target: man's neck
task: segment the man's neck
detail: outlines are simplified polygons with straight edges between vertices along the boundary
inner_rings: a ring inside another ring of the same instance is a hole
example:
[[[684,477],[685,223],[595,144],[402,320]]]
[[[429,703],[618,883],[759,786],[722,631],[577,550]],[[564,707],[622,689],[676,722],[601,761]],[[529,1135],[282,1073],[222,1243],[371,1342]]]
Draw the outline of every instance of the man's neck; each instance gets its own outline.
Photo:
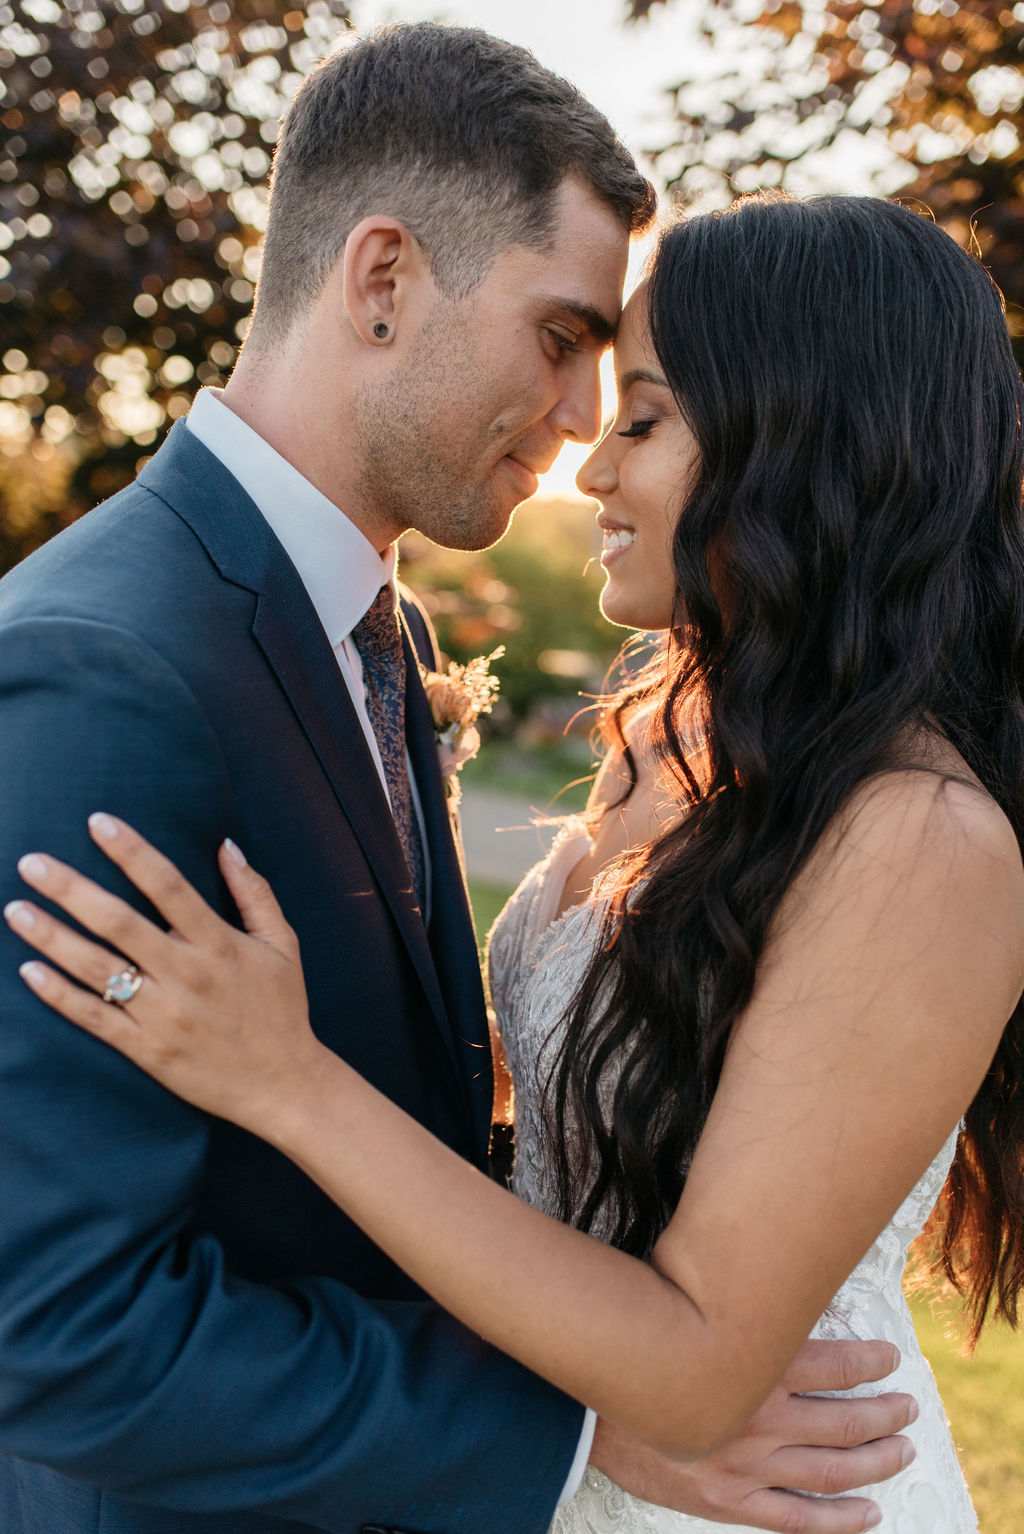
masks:
[[[345,451],[346,440],[344,400],[337,400],[337,420],[325,416],[324,399],[312,397],[306,379],[318,376],[318,368],[300,368],[285,337],[279,355],[269,361],[261,354],[244,353],[222,393],[221,401],[334,504],[340,508],[383,556],[396,539],[397,531],[378,518],[366,504],[353,454]]]

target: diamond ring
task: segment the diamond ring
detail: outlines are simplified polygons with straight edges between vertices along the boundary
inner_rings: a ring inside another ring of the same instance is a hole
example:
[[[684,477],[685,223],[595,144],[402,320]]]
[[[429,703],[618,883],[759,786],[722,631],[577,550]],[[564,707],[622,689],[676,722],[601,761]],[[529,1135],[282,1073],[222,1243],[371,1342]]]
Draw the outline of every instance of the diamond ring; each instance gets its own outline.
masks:
[[[136,966],[131,964],[124,970],[110,977],[102,997],[103,1002],[116,1004],[123,1006],[132,1000],[142,985],[144,977],[140,975]]]

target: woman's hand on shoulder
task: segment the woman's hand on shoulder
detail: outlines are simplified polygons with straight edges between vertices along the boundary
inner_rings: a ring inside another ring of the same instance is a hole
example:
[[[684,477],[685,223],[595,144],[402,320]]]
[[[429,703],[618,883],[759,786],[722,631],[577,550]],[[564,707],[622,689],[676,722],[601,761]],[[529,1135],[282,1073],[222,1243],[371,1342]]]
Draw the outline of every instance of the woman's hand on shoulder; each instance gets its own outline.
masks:
[[[120,1051],[170,1090],[208,1112],[229,1119],[268,1138],[277,1115],[288,1112],[316,1073],[321,1047],[311,1031],[298,943],[267,882],[249,867],[239,849],[228,841],[220,847],[217,862],[246,925],[243,933],[215,913],[173,864],[129,826],[109,815],[93,815],[88,826],[95,842],[166,920],[165,932],[128,904],[59,860],[38,853],[25,856],[18,865],[23,880],[101,941],[89,940],[29,900],[11,902],[4,913],[10,927],[50,963],[28,962],[20,972],[34,993],[73,1023]],[[124,1004],[102,999],[109,982],[126,968],[126,959],[138,970],[138,989]]]

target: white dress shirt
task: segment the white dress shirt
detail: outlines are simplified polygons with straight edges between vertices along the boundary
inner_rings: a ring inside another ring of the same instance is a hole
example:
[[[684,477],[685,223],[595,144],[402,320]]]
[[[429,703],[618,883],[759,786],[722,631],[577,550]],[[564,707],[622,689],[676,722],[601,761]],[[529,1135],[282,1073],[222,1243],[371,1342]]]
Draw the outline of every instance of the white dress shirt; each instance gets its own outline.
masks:
[[[396,557],[393,545],[383,558],[352,521],[224,402],[219,390],[204,388],[197,394],[186,420],[188,427],[238,481],[272,529],[293,564],[311,600],[333,650],[386,794],[387,784],[377,740],[368,714],[361,661],[351,633],[374,601],[381,586],[395,581]],[[577,1451],[559,1502],[569,1502],[578,1490],[590,1455],[596,1422],[595,1413],[587,1410]],[[430,878],[429,849],[416,781],[406,757],[414,808],[420,827],[428,891]]]

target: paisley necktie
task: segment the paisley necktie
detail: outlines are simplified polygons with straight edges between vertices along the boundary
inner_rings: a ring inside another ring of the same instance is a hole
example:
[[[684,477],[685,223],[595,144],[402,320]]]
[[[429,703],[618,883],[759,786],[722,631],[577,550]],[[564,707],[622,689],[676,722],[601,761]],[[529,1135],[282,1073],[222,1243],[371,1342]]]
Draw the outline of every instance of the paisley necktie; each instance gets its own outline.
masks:
[[[413,808],[407,765],[405,733],[405,701],[406,669],[394,588],[390,584],[382,587],[370,608],[353,630],[353,638],[361,658],[368,714],[377,740],[396,827],[421,912],[425,902],[425,865],[419,826]]]

